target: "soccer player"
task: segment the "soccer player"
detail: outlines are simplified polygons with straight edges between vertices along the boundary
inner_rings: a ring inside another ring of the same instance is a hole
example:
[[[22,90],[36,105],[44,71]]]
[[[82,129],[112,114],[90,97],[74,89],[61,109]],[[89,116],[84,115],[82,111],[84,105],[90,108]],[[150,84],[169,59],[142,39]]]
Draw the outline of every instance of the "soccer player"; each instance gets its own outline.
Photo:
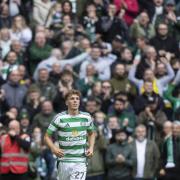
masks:
[[[52,121],[49,126],[46,132],[44,139],[47,145],[51,150],[58,158],[57,164],[59,180],[85,180],[86,176],[87,166],[86,159],[94,154],[93,153],[94,143],[95,141],[94,126],[90,115],[87,113],[79,111],[80,99],[81,93],[76,90],[72,90],[66,95],[65,99],[67,107],[67,111],[57,114]],[[58,133],[59,148],[55,145],[53,143],[51,136],[56,130]]]

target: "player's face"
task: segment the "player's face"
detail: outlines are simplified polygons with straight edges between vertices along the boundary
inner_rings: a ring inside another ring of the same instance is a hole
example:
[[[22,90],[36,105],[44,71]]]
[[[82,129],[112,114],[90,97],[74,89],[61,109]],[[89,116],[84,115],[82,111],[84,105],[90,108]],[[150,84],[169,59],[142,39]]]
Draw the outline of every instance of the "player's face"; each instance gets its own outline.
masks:
[[[79,96],[74,94],[75,95],[70,95],[72,96],[68,97],[66,104],[67,102],[68,109],[73,110],[77,110],[79,108],[80,102],[80,97]]]

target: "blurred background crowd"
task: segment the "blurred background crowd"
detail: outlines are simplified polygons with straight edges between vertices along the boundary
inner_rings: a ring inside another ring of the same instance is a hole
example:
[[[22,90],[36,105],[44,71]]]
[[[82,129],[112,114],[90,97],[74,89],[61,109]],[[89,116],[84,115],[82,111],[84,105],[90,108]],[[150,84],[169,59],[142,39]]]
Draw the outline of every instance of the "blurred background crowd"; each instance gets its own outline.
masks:
[[[89,160],[87,180],[103,180],[107,177],[112,180],[131,179],[131,178],[152,180],[156,177],[168,180],[180,180],[180,65],[180,0],[174,0],[38,0],[0,0],[0,7],[0,131],[0,135],[9,134],[11,141],[17,141],[19,146],[28,153],[29,158],[27,168],[23,173],[28,174],[29,179],[51,180],[56,179],[56,159],[43,142],[43,136],[50,122],[56,113],[66,110],[64,97],[70,89],[79,89],[82,94],[80,110],[91,113],[96,127],[96,140],[94,157]],[[16,173],[16,171],[11,170],[4,173]],[[4,138],[0,138],[1,147]],[[56,143],[56,134],[53,139]]]

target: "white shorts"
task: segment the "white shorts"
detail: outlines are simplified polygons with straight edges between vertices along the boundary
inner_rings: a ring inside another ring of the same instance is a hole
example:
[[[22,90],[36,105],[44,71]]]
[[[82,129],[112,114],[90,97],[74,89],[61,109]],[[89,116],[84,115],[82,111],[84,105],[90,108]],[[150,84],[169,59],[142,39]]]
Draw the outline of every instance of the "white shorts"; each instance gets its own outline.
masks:
[[[59,180],[85,180],[86,178],[87,167],[86,163],[77,162],[73,163],[67,162],[59,162],[58,166],[57,169],[58,167],[58,172]]]

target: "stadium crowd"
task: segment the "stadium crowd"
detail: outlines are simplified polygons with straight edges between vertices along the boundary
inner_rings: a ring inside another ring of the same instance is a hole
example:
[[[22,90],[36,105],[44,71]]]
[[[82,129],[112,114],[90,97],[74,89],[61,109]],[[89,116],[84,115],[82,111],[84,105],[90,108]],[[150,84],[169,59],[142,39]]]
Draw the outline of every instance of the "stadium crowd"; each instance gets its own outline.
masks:
[[[180,36],[180,0],[174,0],[37,0],[0,0],[0,7],[0,133],[0,171],[3,180],[8,180],[16,177],[17,180],[33,180],[53,180],[57,178],[56,158],[43,142],[43,137],[50,122],[57,113],[66,110],[65,96],[69,90],[74,89],[81,91],[81,110],[90,113],[93,118],[96,129],[96,139],[94,155],[88,162],[87,180],[128,180],[132,179],[139,180],[153,180],[157,178],[161,180],[180,180],[180,174]],[[17,144],[24,152],[19,160],[19,164],[11,157],[12,164],[3,161],[8,158],[3,155],[3,145],[7,141],[9,148],[14,147],[13,142],[17,142]],[[9,134],[10,139],[3,140],[4,134]],[[53,138],[56,144],[57,140],[56,133]],[[23,168],[15,168],[22,165]]]

